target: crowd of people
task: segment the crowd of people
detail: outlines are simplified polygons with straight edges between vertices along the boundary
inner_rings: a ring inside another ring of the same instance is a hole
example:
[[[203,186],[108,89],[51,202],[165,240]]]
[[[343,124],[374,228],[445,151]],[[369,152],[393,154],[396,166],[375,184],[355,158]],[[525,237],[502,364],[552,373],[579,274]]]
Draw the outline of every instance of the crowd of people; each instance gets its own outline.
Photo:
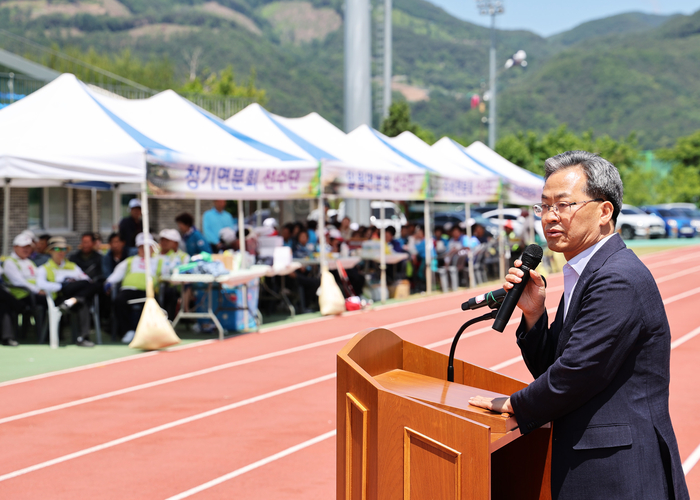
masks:
[[[214,207],[203,214],[201,232],[195,225],[194,216],[183,212],[174,219],[177,228],[164,229],[155,237],[144,234],[139,199],[129,201],[129,213],[103,246],[99,234],[88,232],[81,235],[79,248],[72,252],[64,237],[45,234],[37,236],[27,229],[13,240],[13,250],[0,269],[0,298],[1,344],[11,346],[18,345],[17,315],[31,314],[34,318],[40,343],[46,340],[46,324],[47,296],[66,316],[73,317],[74,341],[79,346],[92,346],[90,308],[107,324],[115,323],[119,338],[127,344],[133,339],[139,316],[132,306],[146,295],[145,251],[152,253],[151,265],[161,305],[172,321],[179,307],[189,308],[189,304],[179,304],[180,290],[160,281],[169,277],[177,267],[188,263],[191,257],[205,252],[214,253],[239,250],[237,222],[225,208],[225,200],[214,201]],[[385,231],[386,253],[408,253],[408,258],[398,266],[387,269],[388,280],[409,279],[413,291],[425,290],[426,260],[426,241],[423,225],[409,223],[397,229],[390,224]],[[464,269],[469,252],[492,241],[494,236],[479,224],[474,224],[469,238],[462,224],[435,227],[431,247],[432,272]],[[257,260],[258,238],[278,236],[291,251],[293,258],[302,261],[318,256],[320,241],[316,219],[279,225],[275,219],[269,218],[258,228],[244,227],[245,248],[252,260]],[[326,253],[348,256],[359,252],[367,242],[381,240],[378,227],[360,225],[345,217],[340,220],[327,220],[325,226]],[[285,285],[273,279],[268,288],[282,293],[290,291],[300,311],[318,310],[317,292],[321,278],[312,266],[307,265],[288,276]],[[366,266],[333,272],[339,285],[347,294],[362,295],[367,279],[378,281],[379,267],[375,262]],[[460,285],[458,273],[451,273],[453,289]],[[442,289],[448,288],[443,279]]]

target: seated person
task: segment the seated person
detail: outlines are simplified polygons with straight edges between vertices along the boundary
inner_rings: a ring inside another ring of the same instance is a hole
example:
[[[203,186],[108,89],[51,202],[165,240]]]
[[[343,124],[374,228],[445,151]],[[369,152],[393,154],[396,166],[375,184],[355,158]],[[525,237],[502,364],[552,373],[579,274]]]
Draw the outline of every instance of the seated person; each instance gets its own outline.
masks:
[[[113,232],[109,237],[108,242],[110,249],[102,258],[102,275],[106,277],[110,275],[118,264],[137,253],[136,248],[127,249],[124,241],[122,237],[119,233]]]
[[[48,242],[51,237],[49,234],[43,234],[36,240],[35,245],[35,249],[30,257],[30,258],[38,267],[44,264],[49,260],[50,256],[48,252]]]
[[[92,301],[95,293],[99,292],[100,287],[99,283],[93,283],[89,277],[74,263],[66,260],[66,253],[69,248],[64,237],[53,237],[49,242],[49,252],[51,257],[49,261],[38,269],[37,284],[45,293],[51,293],[56,305],[65,313],[76,314],[80,331],[75,344],[82,347],[93,347],[94,343],[89,340],[90,324],[89,305]]]
[[[44,291],[37,286],[38,267],[29,258],[32,252],[32,237],[27,234],[20,234],[13,240],[13,253],[5,260],[3,268],[5,282],[12,297],[16,300],[15,305],[22,309],[30,309],[36,321],[37,331],[41,332],[44,325],[44,320],[47,308],[47,304]],[[2,345],[17,346],[17,342],[10,332],[3,332]]]
[[[159,233],[160,253],[159,257],[162,261],[161,272],[160,276],[163,278],[169,278],[177,267],[189,263],[190,257],[187,253],[179,249],[181,238],[179,232],[174,229],[164,229]],[[178,286],[172,286],[169,284],[164,284],[162,289],[163,307],[168,313],[168,318],[172,321],[175,317],[177,309],[177,303],[180,296],[180,291]]]
[[[317,229],[318,225],[317,221],[313,220],[307,220],[307,230],[309,243],[316,245],[318,241]]]
[[[143,233],[139,233],[135,240],[138,252],[136,256],[130,257],[116,266],[115,270],[107,279],[104,286],[107,293],[111,293],[114,286],[121,282],[121,288],[114,300],[115,312],[118,323],[119,330],[123,343],[131,343],[140,317],[132,314],[131,306],[128,302],[134,299],[141,299],[146,297],[145,251],[149,251],[153,256],[153,249],[152,245],[154,242],[150,236],[146,237]],[[154,281],[154,287],[157,287],[158,279],[162,272],[163,262],[159,257],[151,258],[151,275]]]
[[[313,252],[313,244],[309,244],[309,238],[307,230],[302,228],[298,234],[296,242],[292,245],[292,251],[293,257],[298,259],[309,258]]]
[[[190,213],[182,213],[175,218],[178,229],[182,236],[184,245],[184,250],[191,256],[197,255],[203,252],[211,253],[212,251],[211,247],[202,234],[194,226],[194,219]]]
[[[0,265],[0,344],[7,346],[17,346],[18,344],[14,336],[14,329],[12,325],[12,313],[21,310],[22,305],[9,291],[5,285],[3,277],[3,269]]]
[[[97,281],[103,278],[102,271],[102,264],[103,256],[96,249],[96,239],[94,233],[90,232],[82,233],[81,240],[80,249],[69,255],[68,260],[78,265],[86,275],[90,277],[93,281]]]
[[[399,240],[395,238],[396,230],[394,226],[388,226],[385,230],[385,240],[390,249],[394,253],[402,253],[403,251],[401,244]]]

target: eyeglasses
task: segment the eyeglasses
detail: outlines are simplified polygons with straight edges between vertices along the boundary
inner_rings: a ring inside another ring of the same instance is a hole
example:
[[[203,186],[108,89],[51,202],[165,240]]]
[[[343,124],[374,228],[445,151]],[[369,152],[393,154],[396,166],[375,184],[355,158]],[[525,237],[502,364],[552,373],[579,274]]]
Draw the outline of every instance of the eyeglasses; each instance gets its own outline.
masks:
[[[594,199],[576,202],[563,202],[565,201],[558,202],[552,205],[544,204],[536,204],[532,207],[535,215],[541,216],[551,210],[558,215],[568,213],[570,212],[570,207],[576,205],[584,205],[590,202],[601,202],[606,200],[599,198]]]
[[[50,250],[58,252],[64,251],[63,252],[67,251],[67,248],[63,247],[54,247]]]

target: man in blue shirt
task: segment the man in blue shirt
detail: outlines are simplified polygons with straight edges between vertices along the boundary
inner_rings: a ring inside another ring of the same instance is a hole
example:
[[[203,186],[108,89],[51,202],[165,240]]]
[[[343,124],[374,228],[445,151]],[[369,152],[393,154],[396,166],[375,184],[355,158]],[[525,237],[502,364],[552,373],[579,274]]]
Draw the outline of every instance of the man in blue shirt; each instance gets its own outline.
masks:
[[[218,250],[219,242],[219,236],[221,229],[226,227],[233,228],[235,224],[232,216],[229,212],[225,210],[226,200],[214,200],[214,207],[204,213],[202,221],[204,238],[209,245],[214,249]]]
[[[182,235],[185,246],[185,249],[190,256],[193,256],[205,252],[212,253],[211,247],[204,237],[194,226],[194,219],[192,215],[188,213],[183,213],[178,215],[175,220],[179,230]]]

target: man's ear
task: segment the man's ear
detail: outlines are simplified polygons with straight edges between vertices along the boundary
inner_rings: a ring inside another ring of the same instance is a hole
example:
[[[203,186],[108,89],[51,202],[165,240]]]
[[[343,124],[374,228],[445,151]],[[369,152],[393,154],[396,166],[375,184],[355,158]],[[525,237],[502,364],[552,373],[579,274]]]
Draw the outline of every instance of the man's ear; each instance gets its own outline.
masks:
[[[614,211],[614,205],[609,201],[605,201],[600,204],[601,216],[601,225],[605,225],[609,223],[612,219]]]

